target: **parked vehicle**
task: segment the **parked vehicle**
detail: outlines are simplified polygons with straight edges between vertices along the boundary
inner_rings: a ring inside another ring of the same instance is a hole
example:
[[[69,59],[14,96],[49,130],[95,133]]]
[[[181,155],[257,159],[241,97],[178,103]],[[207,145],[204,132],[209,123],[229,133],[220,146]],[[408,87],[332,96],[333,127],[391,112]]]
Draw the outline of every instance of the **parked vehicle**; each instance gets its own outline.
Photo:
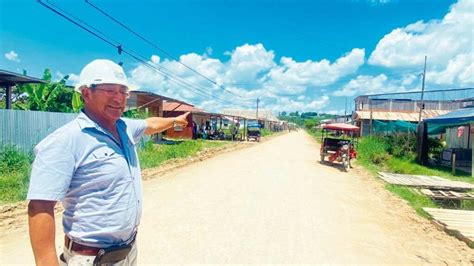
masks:
[[[320,155],[321,163],[324,163],[326,156],[329,156],[328,161],[332,163],[337,162],[341,164],[346,172],[352,167],[351,161],[357,157],[356,147],[357,141],[357,137],[359,133],[359,127],[348,124],[338,123],[333,124],[327,124],[322,126],[322,139],[321,144]]]
[[[259,142],[261,137],[261,132],[260,125],[256,121],[254,122],[252,121],[248,123],[247,128],[247,141],[252,140]]]

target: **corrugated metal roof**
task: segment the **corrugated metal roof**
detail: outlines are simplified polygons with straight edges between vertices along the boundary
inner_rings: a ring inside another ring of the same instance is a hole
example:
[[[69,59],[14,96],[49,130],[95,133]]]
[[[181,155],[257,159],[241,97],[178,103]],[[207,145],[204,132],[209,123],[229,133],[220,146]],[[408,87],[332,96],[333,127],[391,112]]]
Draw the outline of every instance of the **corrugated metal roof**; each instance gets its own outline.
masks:
[[[473,121],[474,121],[474,108],[465,108],[467,109],[462,109],[450,112],[446,114],[428,119],[427,120],[428,123],[438,124],[442,124],[467,123]]]
[[[256,110],[244,110],[230,109],[226,109],[222,111],[222,113],[231,116],[238,116],[243,117],[249,119],[256,119]],[[276,117],[273,114],[270,110],[263,109],[259,109],[259,111],[258,118],[262,120],[266,120],[278,122],[279,121],[281,121]]]
[[[131,96],[135,95],[133,94],[140,95],[144,95],[150,97],[157,98],[155,99],[160,98],[163,100],[176,102],[180,102],[185,103],[185,102],[172,98],[147,91],[136,90],[134,91],[130,91]]]
[[[204,113],[206,112],[202,109],[197,108],[192,105],[178,102],[164,102],[163,105],[163,111],[169,112],[173,111],[180,112],[199,112]]]
[[[0,70],[0,85],[10,85],[26,83],[45,83],[45,81],[40,79],[31,77],[24,75],[19,74],[5,70]]]
[[[399,112],[377,111],[372,111],[372,119],[377,120],[395,121],[397,120],[413,122],[417,122],[419,117],[419,112]],[[434,117],[448,113],[451,110],[424,110],[422,114],[422,119]],[[371,111],[355,111],[355,120],[367,120],[371,118]]]

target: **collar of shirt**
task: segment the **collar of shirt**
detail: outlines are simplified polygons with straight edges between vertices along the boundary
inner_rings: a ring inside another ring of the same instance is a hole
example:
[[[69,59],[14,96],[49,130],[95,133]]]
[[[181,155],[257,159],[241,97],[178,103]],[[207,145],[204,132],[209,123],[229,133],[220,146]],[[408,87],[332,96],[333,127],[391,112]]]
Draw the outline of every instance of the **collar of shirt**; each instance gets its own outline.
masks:
[[[99,124],[94,121],[89,117],[85,114],[84,110],[81,110],[81,111],[77,118],[78,123],[81,129],[82,130],[86,128],[93,128],[107,134],[111,134],[110,133],[103,129]],[[116,123],[117,127],[119,128],[123,128],[125,124],[123,120],[122,119],[118,119]]]
[[[129,163],[131,155],[130,149],[135,143],[133,137],[128,134],[127,129],[126,123],[122,119],[118,119],[116,123],[117,129],[120,139],[121,144],[113,137],[111,133],[102,127],[85,114],[84,110],[82,110],[77,118],[78,124],[81,130],[90,129],[94,129],[110,137],[123,151],[126,158]]]

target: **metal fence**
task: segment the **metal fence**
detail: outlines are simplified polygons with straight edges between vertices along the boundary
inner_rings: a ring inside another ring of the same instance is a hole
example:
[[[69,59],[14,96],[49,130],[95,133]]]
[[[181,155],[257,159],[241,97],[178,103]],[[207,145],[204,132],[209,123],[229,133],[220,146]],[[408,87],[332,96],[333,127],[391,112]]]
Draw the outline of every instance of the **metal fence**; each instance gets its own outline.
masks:
[[[22,150],[28,152],[32,151],[35,145],[41,141],[45,137],[53,131],[76,118],[78,114],[76,113],[59,113],[53,112],[31,111],[0,109],[0,146],[7,145],[13,145]]]
[[[0,109],[0,147],[6,145],[13,145],[26,152],[31,152],[36,144],[37,144],[44,138],[55,130],[76,118],[79,113],[65,113],[53,112],[31,111]],[[144,147],[145,143],[151,140],[151,136],[143,136],[138,144],[138,147]]]

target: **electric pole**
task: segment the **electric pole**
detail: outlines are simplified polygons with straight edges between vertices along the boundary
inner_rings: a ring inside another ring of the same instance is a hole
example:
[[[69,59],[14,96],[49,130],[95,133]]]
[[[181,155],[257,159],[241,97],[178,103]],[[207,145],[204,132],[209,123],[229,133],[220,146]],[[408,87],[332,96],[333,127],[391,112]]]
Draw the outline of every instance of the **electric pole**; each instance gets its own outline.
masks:
[[[427,124],[422,122],[422,114],[424,107],[424,92],[426,73],[426,67],[427,57],[425,54],[424,70],[423,72],[422,87],[420,103],[420,108],[419,119],[417,127],[417,160],[420,165],[426,165],[427,161],[428,147],[428,139],[427,130],[428,132]]]
[[[345,108],[344,117],[344,121],[347,122],[347,97],[345,97]]]
[[[419,118],[418,122],[420,123],[421,121],[424,104],[424,100],[423,102],[424,96],[425,79],[426,73],[426,67],[427,57],[425,54],[424,68],[422,82],[422,89],[421,94],[420,107]]]
[[[259,101],[260,101],[258,97],[257,99],[256,112],[256,118],[258,121],[258,115]]]

